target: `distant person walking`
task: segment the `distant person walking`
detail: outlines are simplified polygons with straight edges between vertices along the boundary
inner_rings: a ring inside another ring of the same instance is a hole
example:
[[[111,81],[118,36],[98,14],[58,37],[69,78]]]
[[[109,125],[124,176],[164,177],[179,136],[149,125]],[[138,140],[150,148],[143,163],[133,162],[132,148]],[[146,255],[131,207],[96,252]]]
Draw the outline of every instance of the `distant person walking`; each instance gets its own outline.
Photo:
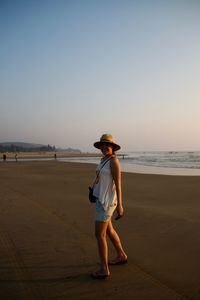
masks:
[[[16,152],[15,157],[16,163],[18,161],[18,157]]]
[[[96,170],[97,174],[93,187],[93,194],[96,198],[96,209],[95,232],[98,246],[100,261],[100,269],[90,275],[94,279],[106,279],[110,274],[109,265],[119,265],[127,263],[127,256],[123,249],[119,236],[113,227],[111,218],[116,208],[117,215],[116,220],[124,216],[124,210],[122,204],[121,179],[121,174],[119,162],[115,155],[115,151],[119,150],[120,146],[115,143],[111,134],[103,134],[99,141],[94,143],[94,147],[100,149],[103,155],[101,161]],[[107,234],[115,248],[117,255],[114,260],[108,261],[108,255]]]
[[[3,161],[5,162],[7,158],[5,153],[4,155],[3,153]]]

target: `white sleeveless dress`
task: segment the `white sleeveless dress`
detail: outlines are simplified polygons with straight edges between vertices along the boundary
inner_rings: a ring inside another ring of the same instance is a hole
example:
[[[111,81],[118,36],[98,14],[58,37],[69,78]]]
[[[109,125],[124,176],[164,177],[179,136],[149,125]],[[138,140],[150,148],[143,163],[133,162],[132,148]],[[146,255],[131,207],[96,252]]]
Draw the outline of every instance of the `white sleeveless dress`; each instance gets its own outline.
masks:
[[[115,209],[117,205],[117,200],[116,187],[114,181],[112,177],[110,165],[110,159],[102,168],[102,166],[104,162],[101,162],[97,167],[96,171],[99,172],[99,176],[97,176],[97,179],[94,185],[93,194],[97,197],[96,206],[96,221],[100,221],[105,222],[109,220],[112,216]]]

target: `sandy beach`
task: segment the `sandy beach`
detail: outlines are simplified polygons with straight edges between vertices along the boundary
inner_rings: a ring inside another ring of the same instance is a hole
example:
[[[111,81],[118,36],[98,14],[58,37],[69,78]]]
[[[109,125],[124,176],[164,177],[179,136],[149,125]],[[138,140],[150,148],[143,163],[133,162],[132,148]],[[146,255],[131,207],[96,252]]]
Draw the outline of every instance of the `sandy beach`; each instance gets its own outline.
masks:
[[[123,199],[125,211],[125,216],[121,220],[113,221],[121,237],[129,260],[127,265],[111,267],[111,277],[107,280],[99,282],[91,279],[89,274],[98,268],[98,256],[96,242],[94,235],[94,206],[88,202],[88,188],[93,178],[95,165],[90,164],[66,163],[55,161],[37,161],[33,162],[0,162],[0,209],[1,213],[0,230],[0,299],[5,300],[92,299],[126,299],[145,300],[200,299],[200,177],[153,175],[123,173]],[[110,244],[110,258],[114,256],[113,248]]]

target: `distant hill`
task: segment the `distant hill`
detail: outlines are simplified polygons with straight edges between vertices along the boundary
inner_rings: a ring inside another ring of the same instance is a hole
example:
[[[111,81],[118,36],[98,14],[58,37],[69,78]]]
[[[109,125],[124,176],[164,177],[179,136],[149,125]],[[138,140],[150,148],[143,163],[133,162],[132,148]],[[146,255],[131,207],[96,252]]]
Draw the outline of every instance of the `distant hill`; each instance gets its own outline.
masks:
[[[0,146],[7,147],[15,146],[17,147],[21,147],[25,149],[36,148],[36,149],[45,146],[41,144],[26,143],[22,142],[2,142],[4,143],[0,143]]]
[[[56,149],[56,147],[55,146],[39,144],[30,143],[18,142],[2,142],[4,143],[0,143],[0,152],[24,152],[43,151],[48,152],[53,151],[64,151],[72,153],[80,153],[82,152],[78,149],[66,148],[68,149]]]
[[[56,150],[55,146],[46,145],[40,144],[27,143],[21,142],[2,142],[4,143],[0,143],[0,152],[9,152],[30,151],[54,151]]]
[[[82,150],[77,149],[69,148],[64,149],[58,148],[55,150],[58,152],[62,152],[75,153],[79,153],[80,155],[81,151]]]

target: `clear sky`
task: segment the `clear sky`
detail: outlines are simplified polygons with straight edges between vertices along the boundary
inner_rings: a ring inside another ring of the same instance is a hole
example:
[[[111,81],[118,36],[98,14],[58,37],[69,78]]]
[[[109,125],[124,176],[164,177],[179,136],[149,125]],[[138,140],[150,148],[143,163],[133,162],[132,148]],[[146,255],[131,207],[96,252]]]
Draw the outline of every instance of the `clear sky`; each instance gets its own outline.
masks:
[[[0,0],[0,142],[11,141],[19,141],[49,144],[59,147],[69,147],[78,148],[84,151],[93,151],[92,143],[99,139],[102,133],[112,133],[117,142],[121,144],[123,151],[146,150],[200,150],[200,0],[192,0],[91,0]]]

